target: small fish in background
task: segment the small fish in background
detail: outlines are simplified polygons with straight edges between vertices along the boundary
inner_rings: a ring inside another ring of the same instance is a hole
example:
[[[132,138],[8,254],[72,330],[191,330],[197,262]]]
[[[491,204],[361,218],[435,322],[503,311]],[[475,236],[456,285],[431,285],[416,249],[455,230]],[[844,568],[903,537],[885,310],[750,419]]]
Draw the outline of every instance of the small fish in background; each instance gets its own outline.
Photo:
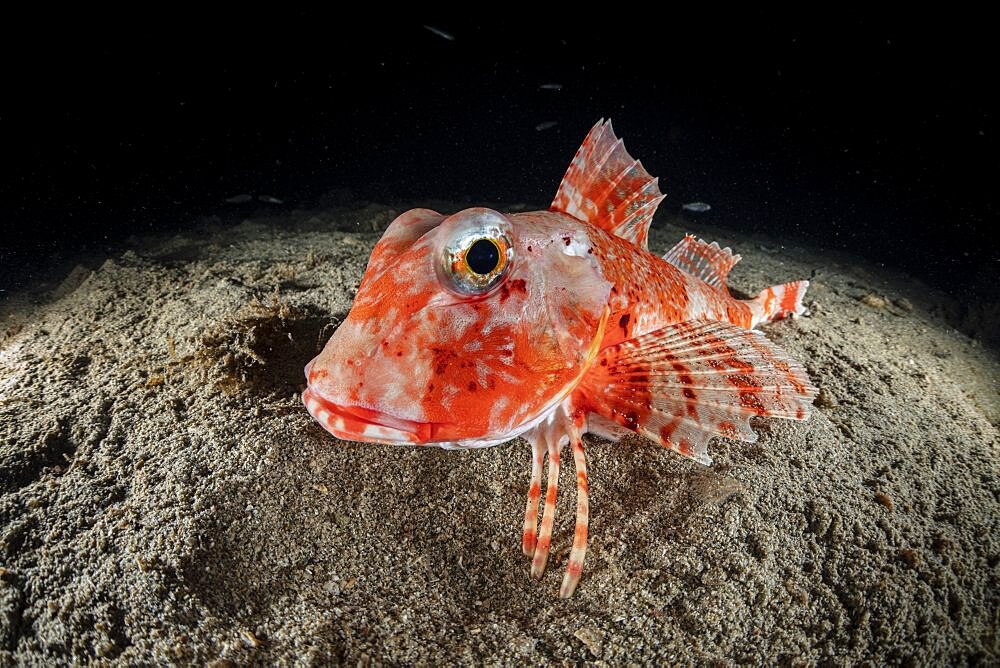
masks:
[[[437,36],[448,41],[455,41],[455,36],[445,31],[430,25],[425,25],[423,25],[423,29],[424,28],[432,33]]]
[[[303,402],[315,421],[339,439],[377,443],[434,445],[451,450],[490,447],[520,436],[531,445],[531,474],[523,525],[522,550],[531,560],[530,575],[541,579],[550,554],[562,449],[570,445],[576,470],[576,525],[560,596],[571,596],[581,576],[588,541],[589,493],[583,434],[588,432],[614,440],[636,433],[699,463],[711,464],[707,445],[716,436],[754,443],[753,417],[806,420],[818,391],[803,368],[754,327],[804,312],[805,279],[768,287],[752,300],[733,298],[726,285],[727,275],[741,256],[688,234],[661,257],[647,250],[648,229],[662,196],[656,179],[629,155],[608,121],[596,123],[573,159],[548,210],[508,213],[473,207],[447,216],[425,208],[400,214],[376,244],[351,309],[320,354],[307,365]],[[547,458],[547,487],[539,523],[543,465]]]
[[[279,205],[284,203],[284,201],[276,197],[269,195],[258,195],[258,200],[265,203]]]
[[[691,202],[683,204],[681,208],[686,211],[697,213],[703,213],[711,210],[711,205],[707,203],[703,202]]]
[[[558,125],[558,121],[547,121],[538,124],[535,126],[535,130],[541,132],[552,128]]]
[[[233,204],[240,204],[247,203],[253,200],[252,196],[248,194],[239,194],[225,199],[225,202]]]
[[[547,83],[539,85],[539,90],[543,90],[560,91],[563,87],[563,85],[558,83]]]

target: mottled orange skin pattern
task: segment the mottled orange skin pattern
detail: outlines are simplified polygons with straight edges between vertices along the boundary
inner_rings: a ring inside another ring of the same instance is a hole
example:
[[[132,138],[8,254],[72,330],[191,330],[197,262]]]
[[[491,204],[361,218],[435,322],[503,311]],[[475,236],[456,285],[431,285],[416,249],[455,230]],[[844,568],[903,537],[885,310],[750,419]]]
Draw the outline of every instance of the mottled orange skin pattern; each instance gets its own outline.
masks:
[[[605,276],[612,283],[609,325],[600,348],[659,329],[669,324],[701,319],[724,320],[742,327],[751,327],[752,313],[748,305],[730,296],[727,291],[714,288],[695,277],[685,273],[663,259],[597,227],[589,226],[588,232],[593,242],[594,252]]]
[[[302,398],[311,415],[332,435],[345,440],[464,448],[492,446],[522,435],[533,448],[521,548],[531,560],[531,575],[541,578],[550,554],[562,447],[570,444],[577,473],[576,527],[560,595],[571,596],[581,576],[588,536],[589,490],[583,436],[588,431],[614,440],[633,431],[702,463],[710,463],[706,445],[715,437],[754,441],[750,417],[764,416],[805,419],[816,390],[803,369],[752,328],[759,323],[801,313],[805,281],[769,287],[753,300],[735,300],[725,287],[725,277],[740,256],[688,235],[661,258],[647,251],[648,227],[662,195],[655,180],[625,150],[607,122],[595,125],[572,161],[550,210],[506,215],[478,207],[447,216],[422,208],[399,215],[375,247],[351,310],[323,350],[306,368],[307,386]],[[469,261],[473,243],[494,250],[490,265],[478,272]],[[542,470],[547,460],[548,472],[541,519]]]

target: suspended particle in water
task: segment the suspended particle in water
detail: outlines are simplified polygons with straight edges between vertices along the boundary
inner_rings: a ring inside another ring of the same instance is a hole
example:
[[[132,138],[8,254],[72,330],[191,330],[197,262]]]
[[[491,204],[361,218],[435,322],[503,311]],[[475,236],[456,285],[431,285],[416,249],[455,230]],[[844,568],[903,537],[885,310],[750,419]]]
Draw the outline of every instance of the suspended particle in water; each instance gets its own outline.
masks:
[[[707,203],[703,202],[692,202],[683,204],[681,208],[686,211],[697,213],[703,213],[708,211],[711,209],[711,205]]]
[[[423,25],[424,28],[439,37],[448,41],[454,41],[455,39],[454,35],[433,26],[427,25]]]

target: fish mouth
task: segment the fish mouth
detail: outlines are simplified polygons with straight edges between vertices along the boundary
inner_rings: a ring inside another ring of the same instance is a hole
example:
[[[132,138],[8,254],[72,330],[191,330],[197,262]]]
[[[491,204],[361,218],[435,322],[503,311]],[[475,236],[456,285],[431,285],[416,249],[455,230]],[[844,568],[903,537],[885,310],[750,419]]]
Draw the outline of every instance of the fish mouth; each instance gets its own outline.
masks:
[[[303,402],[311,416],[333,435],[343,440],[395,444],[403,443],[422,444],[432,440],[436,425],[432,423],[412,421],[363,407],[341,405],[330,401],[308,387],[302,394]]]

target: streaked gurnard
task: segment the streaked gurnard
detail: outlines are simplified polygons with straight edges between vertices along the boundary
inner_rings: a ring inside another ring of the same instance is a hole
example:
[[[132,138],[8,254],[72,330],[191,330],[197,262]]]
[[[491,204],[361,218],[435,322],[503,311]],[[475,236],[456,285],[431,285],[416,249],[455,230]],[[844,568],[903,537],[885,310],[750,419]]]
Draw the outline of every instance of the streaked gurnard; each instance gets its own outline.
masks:
[[[747,301],[730,296],[725,278],[741,256],[688,235],[660,258],[647,249],[648,228],[662,196],[657,182],[627,151],[603,119],[590,131],[567,170],[549,210],[506,214],[486,208],[470,208],[447,216],[428,209],[412,209],[395,218],[373,250],[351,310],[322,351],[305,369],[308,385],[302,397],[310,414],[338,439],[389,444],[423,444],[460,449],[493,446],[521,436],[531,445],[531,472],[521,544],[535,578],[542,577],[550,551],[562,448],[570,444],[577,473],[576,529],[559,595],[571,596],[582,572],[588,537],[588,483],[583,434],[588,432],[614,440],[635,432],[702,464],[712,463],[706,446],[715,436],[750,442],[758,439],[750,420],[756,416],[806,420],[817,391],[803,368],[753,327],[803,311],[804,280],[772,286]],[[548,461],[544,509],[538,522],[543,466]]]

